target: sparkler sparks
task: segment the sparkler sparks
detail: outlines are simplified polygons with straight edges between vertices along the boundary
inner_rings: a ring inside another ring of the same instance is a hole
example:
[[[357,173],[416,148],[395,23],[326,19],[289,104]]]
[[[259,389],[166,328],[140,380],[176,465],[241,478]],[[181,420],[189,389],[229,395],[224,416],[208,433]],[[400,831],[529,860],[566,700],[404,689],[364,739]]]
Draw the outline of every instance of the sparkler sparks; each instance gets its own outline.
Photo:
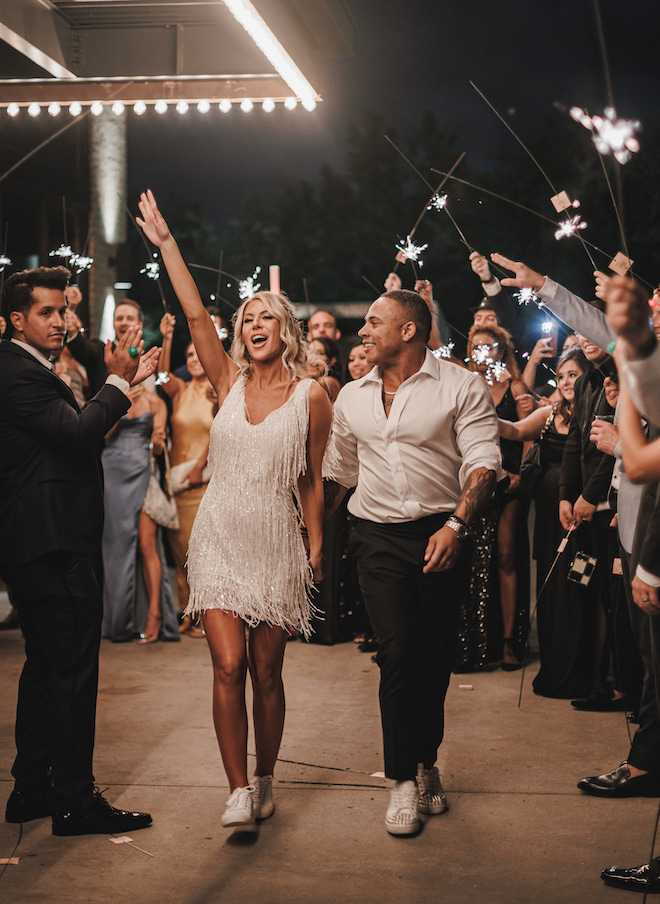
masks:
[[[161,371],[163,372],[158,372],[157,377],[155,381],[155,386],[160,386],[170,382],[170,374],[166,371]]]
[[[572,236],[576,234],[578,230],[584,230],[587,226],[586,221],[582,220],[580,215],[577,215],[558,224],[559,228],[555,232],[555,239],[559,240],[563,238]]]
[[[398,252],[408,261],[419,263],[420,267],[424,264],[420,259],[420,255],[428,248],[428,244],[420,245],[416,245],[412,240],[409,234],[404,241],[402,240],[395,246]]]
[[[499,382],[506,370],[506,365],[501,361],[495,361],[492,357],[492,352],[500,346],[496,341],[491,344],[486,344],[474,346],[472,352],[472,359],[477,365],[486,366],[486,371],[484,375],[487,383],[492,386],[494,382]]]
[[[537,293],[531,288],[525,287],[520,289],[521,290],[513,295],[515,297],[520,305],[526,305],[531,302],[538,303],[539,299]]]
[[[614,107],[607,107],[604,111],[603,116],[596,116],[590,117],[582,108],[574,107],[569,111],[572,118],[591,131],[594,144],[601,155],[607,155],[612,154],[619,163],[623,165],[630,160],[633,154],[639,152],[640,146],[634,134],[641,128],[641,123],[636,120],[630,120],[618,119]]]
[[[0,272],[3,272],[6,267],[12,264],[12,260],[4,254],[0,254]]]
[[[441,346],[436,349],[432,349],[431,352],[436,358],[443,359],[451,359],[454,347],[454,343],[450,340],[446,345]]]
[[[75,270],[76,275],[84,271],[90,269],[94,261],[94,258],[73,253],[69,261],[69,267]]]
[[[429,202],[426,209],[429,210],[434,209],[439,211],[444,209],[447,203],[448,197],[446,193],[441,194],[435,193]]]
[[[49,251],[49,256],[58,257],[65,259],[72,258],[73,252],[71,246],[62,244],[58,248],[50,252]]]
[[[238,292],[240,300],[244,300],[251,297],[261,288],[261,284],[255,281],[261,271],[261,267],[257,266],[252,276],[246,279],[239,281],[238,288]]]
[[[145,267],[140,270],[140,274],[145,274],[149,279],[158,280],[160,277],[160,265],[158,259],[145,263]]]

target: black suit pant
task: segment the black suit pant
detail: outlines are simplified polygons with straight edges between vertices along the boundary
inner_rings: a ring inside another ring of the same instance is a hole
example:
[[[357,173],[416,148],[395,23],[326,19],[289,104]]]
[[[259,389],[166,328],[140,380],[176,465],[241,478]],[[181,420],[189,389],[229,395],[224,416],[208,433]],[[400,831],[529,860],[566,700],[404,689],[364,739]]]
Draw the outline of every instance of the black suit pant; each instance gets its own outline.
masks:
[[[22,564],[2,565],[3,577],[12,588],[25,640],[26,661],[20,678],[15,733],[17,754],[12,770],[17,788],[26,793],[50,793],[55,813],[83,812],[91,804],[94,778],[92,771],[98,675],[102,597],[89,558],[59,551]]]
[[[463,553],[457,565],[445,572],[422,574],[423,556],[430,536],[441,527],[448,515],[439,515],[399,524],[383,524],[356,519],[350,539],[351,550],[357,562],[360,587],[379,645],[377,659],[381,674],[379,695],[383,736],[385,773],[388,778],[402,781],[414,778],[419,762],[428,768],[434,765],[444,731],[444,703],[456,651],[458,614],[461,591],[465,584],[467,556]]]

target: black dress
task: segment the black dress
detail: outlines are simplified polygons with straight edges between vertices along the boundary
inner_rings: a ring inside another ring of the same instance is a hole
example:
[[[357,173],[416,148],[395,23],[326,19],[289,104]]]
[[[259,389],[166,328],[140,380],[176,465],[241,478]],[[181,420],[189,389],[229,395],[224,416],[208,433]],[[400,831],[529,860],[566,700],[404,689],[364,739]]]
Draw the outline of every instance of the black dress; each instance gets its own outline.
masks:
[[[473,537],[468,588],[459,611],[458,646],[454,671],[464,673],[483,669],[501,659],[503,634],[497,563],[497,526],[504,507],[517,496],[499,488],[471,529]],[[527,503],[523,500],[524,509],[521,513],[516,539],[517,600],[512,643],[515,652],[522,657],[528,632],[530,584],[529,547],[526,525]],[[504,469],[510,473],[518,473],[522,455],[522,443],[500,439]],[[501,419],[517,421],[518,415],[510,384],[495,410]]]
[[[560,469],[567,435],[558,433],[553,420],[541,442],[541,463],[544,470],[535,498],[536,510],[533,543],[533,555],[537,564],[536,591],[540,669],[533,682],[534,693],[545,697],[562,698],[586,697],[592,690],[594,682],[595,628],[598,611],[598,600],[595,583],[585,588],[568,580],[567,575],[577,550],[588,552],[591,542],[588,525],[584,524],[570,535],[566,548],[561,554],[545,586],[546,578],[555,559],[560,541],[566,536],[558,517]]]

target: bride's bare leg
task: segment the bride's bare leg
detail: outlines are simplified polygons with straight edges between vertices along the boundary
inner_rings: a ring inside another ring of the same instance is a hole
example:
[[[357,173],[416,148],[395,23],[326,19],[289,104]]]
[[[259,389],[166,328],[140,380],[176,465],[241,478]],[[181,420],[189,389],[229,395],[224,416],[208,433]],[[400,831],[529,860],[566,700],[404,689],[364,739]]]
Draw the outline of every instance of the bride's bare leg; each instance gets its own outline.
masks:
[[[202,619],[211,654],[213,667],[213,717],[221,755],[230,786],[230,791],[247,786],[247,716],[245,696],[245,685],[247,670],[247,658],[244,622],[229,612],[214,609],[204,611]]]
[[[285,716],[285,702],[282,678],[282,664],[287,641],[287,633],[280,628],[269,626],[263,623],[250,630],[248,650],[249,666],[253,689],[253,711],[257,765],[254,773],[259,776],[272,775],[280,748]]]

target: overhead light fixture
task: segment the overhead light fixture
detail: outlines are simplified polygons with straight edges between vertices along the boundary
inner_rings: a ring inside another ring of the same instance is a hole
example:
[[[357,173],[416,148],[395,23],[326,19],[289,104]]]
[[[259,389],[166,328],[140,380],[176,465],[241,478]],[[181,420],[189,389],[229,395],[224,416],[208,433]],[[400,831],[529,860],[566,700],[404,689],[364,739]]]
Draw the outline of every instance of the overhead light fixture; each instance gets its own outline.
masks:
[[[90,110],[93,116],[100,116],[103,111],[103,104],[98,101],[91,104]]]
[[[116,101],[112,106],[112,112],[116,115],[121,115],[125,110],[125,105],[120,101]]]
[[[219,104],[219,110],[224,113],[231,111],[232,105],[231,101],[228,99],[222,99]]]
[[[175,106],[176,112],[182,115],[188,112],[189,108],[188,102],[184,100],[180,100]]]
[[[137,101],[133,106],[133,111],[136,115],[140,116],[144,114],[147,110],[147,106],[145,102],[141,101]]]
[[[249,99],[245,99],[241,101],[240,107],[243,112],[251,112],[254,106],[253,102]]]
[[[209,112],[211,107],[209,100],[200,100],[197,104],[197,109],[199,112],[204,114]]]
[[[289,97],[284,101],[284,105],[286,109],[291,110],[295,109],[297,106],[297,99],[293,97]]]
[[[165,100],[158,100],[154,106],[155,111],[159,114],[166,114],[168,106]]]
[[[17,116],[20,111],[19,105],[15,103],[10,103],[7,108],[7,112],[9,116],[13,117]]]
[[[244,28],[278,73],[295,94],[299,97],[304,108],[312,111],[316,106],[316,92],[262,18],[249,0],[224,0],[226,5],[237,20]]]
[[[70,115],[75,117],[80,115],[82,111],[82,106],[78,101],[74,101],[68,108]]]
[[[262,104],[262,108],[266,113],[272,112],[275,108],[275,101],[271,98],[266,98]]]
[[[41,108],[39,104],[35,103],[31,103],[28,107],[28,114],[34,118],[38,116],[41,112]]]
[[[52,116],[58,116],[61,111],[61,107],[59,103],[53,101],[48,107],[48,113]]]

